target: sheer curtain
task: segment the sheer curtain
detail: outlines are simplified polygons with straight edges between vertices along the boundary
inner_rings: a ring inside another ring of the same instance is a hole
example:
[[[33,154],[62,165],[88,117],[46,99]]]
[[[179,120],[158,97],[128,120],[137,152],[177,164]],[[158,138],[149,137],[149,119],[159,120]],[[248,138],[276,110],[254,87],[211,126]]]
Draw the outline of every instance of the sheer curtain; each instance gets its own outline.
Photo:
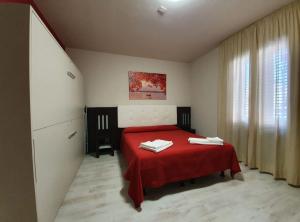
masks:
[[[249,116],[251,84],[251,77],[250,73],[253,68],[251,61],[253,52],[255,54],[256,42],[251,40],[256,36],[256,27],[251,27],[239,33],[238,33],[223,43],[219,50],[220,54],[220,69],[222,72],[220,76],[219,83],[218,121],[218,132],[219,136],[224,138],[235,146],[239,160],[246,162],[248,161],[248,154]]]
[[[288,101],[289,77],[290,73],[289,68],[289,49],[288,40],[284,37],[278,37],[273,40],[267,42],[259,48],[258,57],[258,79],[259,79],[257,107],[256,111],[257,125],[257,134],[256,132],[257,141],[256,145],[257,151],[257,166],[261,171],[273,173],[276,178],[283,178],[285,174],[285,170],[284,166],[286,161],[285,152],[287,148],[287,139],[286,141],[287,131]]]
[[[224,41],[220,47],[220,59],[221,63],[219,103],[218,134],[234,144],[239,158],[252,168],[257,168],[261,171],[272,173],[275,178],[286,178],[289,184],[300,185],[300,111],[299,107],[300,95],[299,61],[300,2],[296,1],[228,39]]]

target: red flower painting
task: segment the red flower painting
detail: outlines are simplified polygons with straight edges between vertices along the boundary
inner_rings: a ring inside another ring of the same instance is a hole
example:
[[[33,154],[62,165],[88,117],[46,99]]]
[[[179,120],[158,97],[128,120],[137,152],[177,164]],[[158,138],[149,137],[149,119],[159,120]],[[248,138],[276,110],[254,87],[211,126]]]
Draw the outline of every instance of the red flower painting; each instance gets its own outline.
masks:
[[[139,72],[134,72],[130,71],[128,72],[129,82],[129,99],[132,100],[143,100],[147,99],[158,100],[165,100],[166,98],[166,74],[153,73]]]

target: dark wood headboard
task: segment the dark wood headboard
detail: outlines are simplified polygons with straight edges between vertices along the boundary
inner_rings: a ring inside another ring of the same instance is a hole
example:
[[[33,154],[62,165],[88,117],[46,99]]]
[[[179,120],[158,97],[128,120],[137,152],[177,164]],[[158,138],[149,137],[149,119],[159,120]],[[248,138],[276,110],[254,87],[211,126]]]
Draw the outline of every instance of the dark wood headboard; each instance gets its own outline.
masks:
[[[177,126],[180,128],[187,130],[191,129],[191,107],[177,107]]]
[[[120,145],[121,135],[122,129],[118,128],[118,113],[117,107],[88,107],[87,110],[87,153],[94,153],[99,145],[105,142],[109,142],[113,145],[114,149],[120,149]],[[178,127],[186,130],[191,128],[191,107],[177,107],[177,125]],[[105,141],[109,139],[111,141]]]

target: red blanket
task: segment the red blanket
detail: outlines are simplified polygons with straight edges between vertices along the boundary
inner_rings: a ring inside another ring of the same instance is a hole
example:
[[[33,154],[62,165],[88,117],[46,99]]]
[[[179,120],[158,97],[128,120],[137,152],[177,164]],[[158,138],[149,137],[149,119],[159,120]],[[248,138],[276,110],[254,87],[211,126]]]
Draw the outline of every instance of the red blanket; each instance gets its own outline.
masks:
[[[168,183],[195,178],[230,169],[232,175],[241,171],[239,165],[235,151],[232,145],[224,143],[224,146],[210,145],[201,145],[189,144],[188,137],[199,137],[197,135],[181,130],[174,126],[157,126],[153,127],[131,127],[124,130],[122,137],[122,150],[128,165],[127,171],[125,173],[125,177],[130,183],[128,193],[134,202],[136,208],[144,201],[143,188],[156,188]],[[162,152],[156,153],[139,148],[140,143],[156,139],[160,139],[173,141],[174,145]]]

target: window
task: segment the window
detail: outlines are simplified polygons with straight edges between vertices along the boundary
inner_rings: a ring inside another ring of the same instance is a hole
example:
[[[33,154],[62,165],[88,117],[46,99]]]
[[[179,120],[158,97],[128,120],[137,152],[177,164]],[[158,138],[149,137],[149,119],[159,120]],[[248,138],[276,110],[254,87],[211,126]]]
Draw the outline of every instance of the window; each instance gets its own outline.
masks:
[[[265,47],[259,50],[259,56],[258,60],[259,66],[259,102],[258,106],[259,118],[259,126],[272,127],[278,125],[284,128],[287,123],[288,102],[289,72],[289,54],[288,41],[284,38],[272,42]],[[249,106],[250,70],[250,55],[248,51],[233,60],[231,64],[232,76],[232,85],[233,111],[232,113],[233,123],[237,123],[247,125],[249,120]]]
[[[288,46],[283,41],[282,45],[283,47],[278,48],[277,53],[275,53],[273,61],[274,61],[273,66],[275,67],[274,80],[275,84],[274,91],[274,101],[275,111],[273,115],[278,118],[282,121],[287,121],[288,101],[288,79],[289,67],[288,65],[289,61]]]
[[[260,125],[267,127],[272,127],[278,125],[285,126],[287,122],[288,102],[288,91],[289,59],[288,41],[284,38],[277,41],[271,42],[267,47],[263,48],[260,52],[259,62],[261,62],[260,82],[260,104],[261,110],[260,121]]]
[[[247,52],[242,55],[238,57],[235,58],[232,63],[233,69],[232,78],[233,92],[233,122],[235,123],[239,123],[248,124],[249,114],[249,98],[250,76],[250,54],[251,53]]]

